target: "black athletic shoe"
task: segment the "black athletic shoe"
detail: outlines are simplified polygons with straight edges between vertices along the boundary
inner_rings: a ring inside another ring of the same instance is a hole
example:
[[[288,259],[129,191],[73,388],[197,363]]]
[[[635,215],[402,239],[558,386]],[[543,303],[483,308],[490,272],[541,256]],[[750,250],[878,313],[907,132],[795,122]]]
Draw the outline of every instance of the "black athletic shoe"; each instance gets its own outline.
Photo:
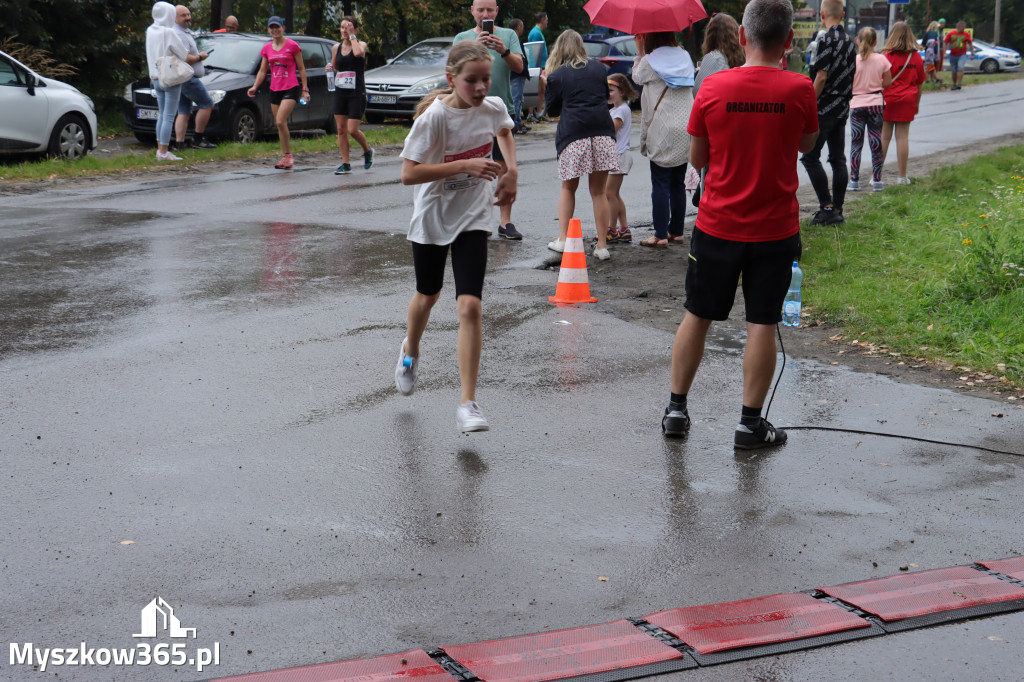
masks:
[[[824,225],[833,224],[833,215],[835,211],[833,207],[829,206],[830,207],[823,208],[817,211],[812,218],[810,225]]]
[[[511,222],[507,224],[499,227],[498,231],[500,236],[509,240],[522,240],[523,235],[517,231],[515,227]]]
[[[682,437],[686,435],[690,427],[691,421],[686,410],[682,410],[666,408],[662,421],[662,427],[663,435],[667,437]]]
[[[364,169],[369,170],[372,166],[374,162],[374,148],[369,148],[371,149],[363,154],[364,162]]]
[[[770,422],[762,418],[759,424],[754,429],[742,424],[738,425],[735,430],[734,443],[735,448],[748,450],[784,444],[788,437],[784,430],[775,428]]]
[[[192,139],[191,143],[191,147],[195,149],[203,149],[208,150],[215,149],[217,146],[206,139],[205,136],[197,136]]]
[[[822,224],[829,225],[840,224],[845,223],[845,219],[842,210],[832,210],[827,212],[824,218],[825,222]]]

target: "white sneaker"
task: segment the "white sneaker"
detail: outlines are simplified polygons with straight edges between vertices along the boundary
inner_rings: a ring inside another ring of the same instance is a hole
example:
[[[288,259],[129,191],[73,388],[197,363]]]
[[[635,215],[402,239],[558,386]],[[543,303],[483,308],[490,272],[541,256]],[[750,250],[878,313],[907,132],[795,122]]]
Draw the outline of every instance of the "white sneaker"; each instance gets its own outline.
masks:
[[[547,247],[548,249],[559,253],[564,253],[565,241],[560,239],[556,239],[548,244]]]
[[[600,249],[595,248],[592,252],[594,256],[600,260],[606,260],[610,259],[610,254],[608,248]]]
[[[897,177],[897,181],[896,184],[899,185],[911,185],[911,179],[908,177]]]
[[[158,161],[180,161],[183,159],[177,156],[169,151],[164,153],[157,151],[156,157]]]
[[[403,340],[395,373],[396,386],[402,395],[410,395],[414,392],[416,383],[418,359],[411,357],[405,354],[405,348],[408,338]]]
[[[456,415],[457,419],[457,424],[460,431],[464,432],[489,431],[489,425],[480,407],[474,400],[458,406]]]

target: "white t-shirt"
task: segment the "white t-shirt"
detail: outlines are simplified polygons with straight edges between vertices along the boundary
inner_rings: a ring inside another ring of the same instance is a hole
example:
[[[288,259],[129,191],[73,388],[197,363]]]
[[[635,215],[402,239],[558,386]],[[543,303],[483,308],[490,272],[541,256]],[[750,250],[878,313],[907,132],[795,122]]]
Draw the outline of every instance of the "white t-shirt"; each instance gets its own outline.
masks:
[[[619,119],[623,122],[616,135],[616,150],[620,155],[629,151],[630,147],[631,123],[632,115],[628,102],[623,104],[610,110],[610,114],[613,120]]]
[[[480,106],[460,109],[443,104],[441,96],[436,99],[425,112],[416,119],[406,140],[401,157],[418,163],[435,164],[464,159],[491,157],[494,137],[501,128],[511,129],[515,126],[500,97],[488,96]],[[459,174],[443,179],[416,185],[414,189],[414,208],[407,239],[416,243],[442,245],[451,244],[461,232],[472,230],[492,232],[493,187],[491,182],[468,174]]]

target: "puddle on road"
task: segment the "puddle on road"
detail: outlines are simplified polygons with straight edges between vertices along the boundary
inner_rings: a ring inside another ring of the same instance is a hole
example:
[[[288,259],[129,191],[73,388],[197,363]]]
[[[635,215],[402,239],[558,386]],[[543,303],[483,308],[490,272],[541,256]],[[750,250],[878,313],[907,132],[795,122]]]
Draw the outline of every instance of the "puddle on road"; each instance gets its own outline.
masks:
[[[375,233],[322,225],[277,221],[252,224],[225,222],[195,225],[192,217],[75,209],[37,210],[0,210],[0,305],[5,312],[0,322],[0,358],[16,353],[45,351],[70,347],[105,333],[125,333],[133,317],[150,309],[169,316],[175,306],[186,308],[173,313],[186,318],[199,312],[295,305],[330,294],[360,292],[395,282],[405,282],[411,295],[414,284],[411,249],[403,233]],[[492,240],[489,256],[491,269],[505,267],[516,252],[503,242]]]

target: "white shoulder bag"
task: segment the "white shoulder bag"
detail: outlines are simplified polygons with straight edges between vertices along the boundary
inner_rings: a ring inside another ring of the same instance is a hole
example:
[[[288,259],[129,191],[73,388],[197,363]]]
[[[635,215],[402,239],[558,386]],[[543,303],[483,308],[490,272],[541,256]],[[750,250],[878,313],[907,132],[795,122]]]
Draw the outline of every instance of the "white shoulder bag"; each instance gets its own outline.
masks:
[[[165,88],[172,87],[184,83],[192,78],[195,74],[192,67],[173,54],[169,54],[158,58],[156,64],[160,85]]]

